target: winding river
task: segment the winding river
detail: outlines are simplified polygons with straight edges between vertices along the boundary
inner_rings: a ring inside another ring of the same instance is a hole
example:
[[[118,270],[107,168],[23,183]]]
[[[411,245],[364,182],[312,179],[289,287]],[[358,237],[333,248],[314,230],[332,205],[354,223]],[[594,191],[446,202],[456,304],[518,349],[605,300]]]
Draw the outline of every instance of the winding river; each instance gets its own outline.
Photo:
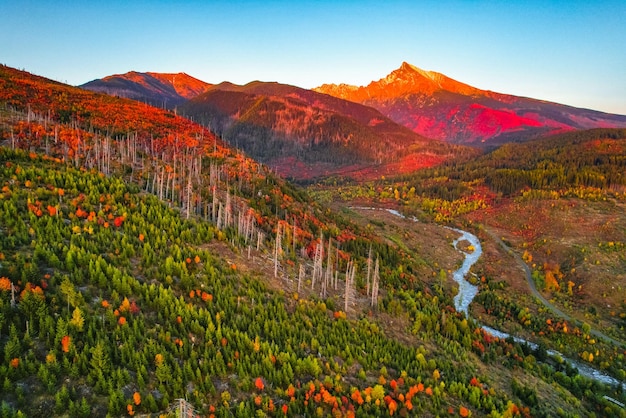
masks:
[[[474,298],[478,293],[478,287],[472,284],[465,279],[471,268],[478,260],[483,252],[479,239],[475,235],[461,229],[449,228],[461,234],[460,238],[455,239],[453,243],[455,249],[465,255],[462,266],[453,273],[452,277],[459,286],[459,291],[454,298],[454,306],[457,311],[465,313],[465,316],[469,317],[468,308]],[[581,375],[610,385],[617,385],[621,384],[623,389],[626,389],[626,383],[620,381],[615,378],[589,366],[570,359],[555,350],[547,350],[548,355],[560,357],[563,361],[576,368]],[[512,335],[506,333],[481,324],[480,326],[486,331],[495,337],[502,338],[507,338],[511,337],[517,342],[523,344],[527,344],[533,349],[537,349],[538,345],[519,337]],[[470,253],[458,249],[458,243],[465,240],[469,242],[474,249],[474,251]]]
[[[448,228],[462,235],[453,241],[454,248],[464,254],[465,256],[462,266],[453,273],[453,280],[460,286],[457,294],[454,298],[454,303],[456,311],[464,312],[469,317],[468,307],[471,303],[478,292],[478,286],[473,285],[465,279],[471,268],[478,260],[482,254],[482,249],[480,242],[476,236],[468,232],[458,229]],[[459,249],[458,244],[463,241],[468,241],[473,248],[473,252],[466,252]]]
[[[482,254],[482,248],[478,237],[466,231],[454,228],[446,227],[460,234],[460,236],[453,241],[454,248],[465,256],[464,260],[460,268],[453,272],[453,280],[458,284],[459,288],[457,295],[453,298],[456,311],[463,312],[469,319],[469,306],[478,292],[478,286],[472,284],[465,279],[471,268],[479,259]],[[626,391],[626,382],[621,382],[615,378],[585,364],[580,363],[566,357],[558,351],[552,350],[547,350],[547,353],[552,356],[558,356],[565,362],[577,369],[580,375],[596,380],[603,383],[616,386],[621,384],[622,388]],[[528,344],[532,349],[536,349],[538,345],[534,343],[517,336],[512,335],[481,324],[480,325],[483,329],[496,337],[504,339],[511,337],[515,341],[522,344]],[[469,252],[463,251],[458,247],[459,243],[465,241],[469,242],[473,251]],[[390,209],[385,209],[390,213],[404,219],[409,219],[417,222],[416,218],[408,218],[396,210]],[[355,207],[355,209],[376,210],[381,210],[376,208],[362,207]]]
[[[462,235],[453,241],[453,246],[466,256],[461,267],[453,273],[453,279],[459,286],[459,290],[454,299],[454,304],[457,311],[463,312],[469,317],[468,309],[473,299],[478,294],[478,286],[472,284],[465,279],[470,270],[471,266],[476,263],[482,254],[482,249],[479,239],[474,235],[466,231],[453,228],[449,228]],[[626,389],[626,383],[622,382],[594,368],[565,357],[562,353],[554,350],[547,350],[548,355],[560,357],[563,361],[576,368],[581,375],[611,385],[622,385],[622,389]],[[507,338],[512,337],[516,342],[529,345],[532,349],[536,349],[538,345],[516,336],[512,336],[509,334],[481,324],[480,325],[483,329],[498,338]],[[458,244],[464,240],[469,242],[473,248],[473,252],[466,252],[459,249]]]

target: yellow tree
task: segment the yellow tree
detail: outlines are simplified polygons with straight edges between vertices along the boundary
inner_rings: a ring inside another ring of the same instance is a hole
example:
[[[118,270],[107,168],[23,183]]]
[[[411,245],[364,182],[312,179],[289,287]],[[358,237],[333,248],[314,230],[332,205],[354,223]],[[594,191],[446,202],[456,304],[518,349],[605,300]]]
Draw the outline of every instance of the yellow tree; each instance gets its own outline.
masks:
[[[84,324],[84,320],[81,309],[77,307],[76,307],[73,312],[71,321],[70,319],[70,324],[74,326],[77,330],[77,331],[82,332]]]

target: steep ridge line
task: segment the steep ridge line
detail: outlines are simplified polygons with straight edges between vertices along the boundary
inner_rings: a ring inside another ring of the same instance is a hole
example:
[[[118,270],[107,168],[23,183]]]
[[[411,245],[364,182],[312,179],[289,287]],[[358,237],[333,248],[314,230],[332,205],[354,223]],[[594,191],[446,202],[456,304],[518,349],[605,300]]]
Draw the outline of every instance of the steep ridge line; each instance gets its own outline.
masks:
[[[422,70],[405,62],[400,67],[384,77],[365,86],[326,84],[312,90],[370,106],[382,112],[385,116],[423,136],[451,143],[469,145],[480,148],[488,148],[511,142],[524,142],[530,139],[568,131],[605,127],[626,127],[626,115],[617,115],[530,98],[499,93],[476,88],[435,72]]]

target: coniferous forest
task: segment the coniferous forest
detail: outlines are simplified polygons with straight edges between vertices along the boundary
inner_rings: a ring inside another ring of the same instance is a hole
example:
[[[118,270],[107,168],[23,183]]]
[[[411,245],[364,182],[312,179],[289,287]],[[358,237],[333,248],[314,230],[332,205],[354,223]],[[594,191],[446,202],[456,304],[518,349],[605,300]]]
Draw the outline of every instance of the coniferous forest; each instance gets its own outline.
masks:
[[[624,131],[599,131],[542,142],[505,146],[472,161],[451,163],[409,176],[363,184],[318,185],[308,190],[290,184],[191,121],[141,103],[87,92],[5,67],[0,69],[0,416],[175,416],[184,407],[197,416],[224,417],[279,416],[492,416],[625,416],[623,388],[581,376],[573,366],[547,353],[551,339],[535,347],[486,333],[473,318],[454,310],[455,289],[443,284],[448,274],[439,261],[376,232],[372,224],[355,223],[345,211],[331,209],[323,200],[344,199],[396,206],[430,224],[442,223],[470,228],[480,221],[469,215],[512,199],[534,201],[555,195],[583,201],[624,198],[624,144]],[[477,272],[483,276],[478,304],[495,316],[515,316],[523,327],[562,337],[564,324],[544,312],[530,312],[498,292],[507,286],[483,263]],[[584,359],[623,382],[625,370],[624,347],[602,341]],[[567,287],[555,266],[538,266],[537,280]],[[590,344],[588,327],[568,324],[581,332],[567,334],[565,345]],[[524,256],[539,259],[538,248],[530,246]],[[623,253],[623,243],[612,242],[617,254]],[[462,253],[449,266],[461,265]]]

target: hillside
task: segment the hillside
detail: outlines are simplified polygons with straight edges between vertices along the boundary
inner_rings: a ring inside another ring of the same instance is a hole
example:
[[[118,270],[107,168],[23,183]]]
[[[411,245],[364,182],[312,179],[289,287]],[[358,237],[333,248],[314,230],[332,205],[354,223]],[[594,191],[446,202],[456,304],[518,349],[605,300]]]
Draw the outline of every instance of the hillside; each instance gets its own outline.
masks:
[[[449,411],[519,411],[517,407],[507,401],[511,389],[485,370],[477,373],[472,363],[481,361],[468,348],[439,341],[424,312],[438,322],[437,298],[403,292],[404,301],[421,304],[423,330],[410,338],[411,344],[394,341],[374,319],[347,320],[341,315],[329,315],[325,303],[303,300],[268,289],[262,281],[237,273],[237,266],[219,259],[205,246],[221,233],[208,223],[182,220],[179,214],[157,200],[118,180],[84,172],[35,157],[2,149],[0,180],[3,184],[3,226],[10,240],[3,240],[0,297],[3,322],[3,412],[11,417],[11,408],[20,408],[30,416],[66,415],[87,417],[167,411],[177,398],[186,398],[200,412],[220,416],[236,413],[249,417],[259,410],[271,416],[300,416],[318,411],[369,416],[404,410],[404,414]],[[484,341],[466,322],[451,313],[446,320],[459,328],[450,337]],[[507,356],[525,356],[521,348],[484,338],[488,354],[506,350]],[[514,386],[514,391],[533,407],[548,394],[531,391],[529,395]],[[529,367],[524,378],[518,372],[513,382],[529,382],[548,390]],[[11,288],[17,292],[16,308],[12,308]],[[11,177],[20,182],[20,187],[11,186]],[[102,196],[97,190],[115,190]],[[29,201],[28,210],[20,210]]]
[[[567,131],[597,128],[617,128],[626,127],[626,116],[610,114],[527,98],[481,90],[454,80],[440,73],[422,70],[405,62],[386,77],[362,87],[329,84],[318,87],[315,91],[373,107],[389,118],[423,136],[453,143],[484,147],[491,147],[510,142],[521,142],[529,139]]]
[[[221,145],[202,128],[172,114],[134,102],[86,92],[2,66],[1,70],[0,129],[0,346],[4,355],[0,368],[2,416],[113,416],[169,412],[178,398],[185,398],[204,416],[293,416],[338,414],[346,416],[515,415],[547,416],[556,410],[565,415],[620,415],[620,408],[603,399],[604,394],[624,400],[615,389],[576,375],[575,371],[513,341],[493,338],[451,307],[454,289],[442,288],[438,272],[453,268],[461,255],[445,244],[455,237],[450,230],[426,224],[428,237],[442,249],[427,253],[372,234],[372,227],[363,227],[309,200],[306,194],[270,174],[265,168]],[[380,282],[380,296],[366,271],[375,262]],[[122,132],[141,119],[141,130]],[[110,121],[102,115],[118,115]]]
[[[102,79],[97,79],[79,86],[84,89],[113,96],[131,99],[147,103],[156,107],[172,109],[190,99],[206,91],[211,85],[184,73],[173,74],[148,72],[144,73],[134,71],[123,74],[108,76]]]
[[[420,168],[436,165],[468,150],[424,138],[395,123],[372,108],[292,86],[275,83],[254,82],[243,86],[224,83],[211,87],[208,92],[193,99],[181,107],[181,113],[211,128],[227,142],[277,170],[281,175],[299,180],[335,175],[357,178],[374,178],[380,176],[407,172]]]

